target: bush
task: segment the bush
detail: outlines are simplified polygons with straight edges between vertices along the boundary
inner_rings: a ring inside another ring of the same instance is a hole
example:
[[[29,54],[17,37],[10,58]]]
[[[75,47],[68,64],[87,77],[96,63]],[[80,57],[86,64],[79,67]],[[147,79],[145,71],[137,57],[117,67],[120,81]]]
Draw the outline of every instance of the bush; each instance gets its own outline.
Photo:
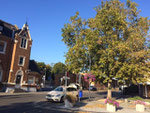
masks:
[[[77,100],[77,97],[76,97],[72,95],[67,95],[66,94],[65,99],[67,99],[70,103],[75,104]]]
[[[144,99],[138,96],[136,96],[134,97],[128,98],[128,100],[142,100]]]
[[[146,105],[146,103],[144,101],[138,100],[134,102],[136,103],[134,104],[139,104]]]
[[[112,99],[108,98],[105,100],[105,104],[108,104],[106,103],[113,105],[117,107],[119,107],[119,102],[116,101]]]

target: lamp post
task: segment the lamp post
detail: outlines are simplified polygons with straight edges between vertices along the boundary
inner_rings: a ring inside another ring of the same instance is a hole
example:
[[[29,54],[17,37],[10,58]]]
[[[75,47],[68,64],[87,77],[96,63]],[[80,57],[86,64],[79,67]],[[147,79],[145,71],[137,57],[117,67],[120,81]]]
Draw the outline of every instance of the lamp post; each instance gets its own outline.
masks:
[[[45,73],[44,71],[43,82],[45,83],[43,84],[45,88],[45,84],[46,76],[46,68],[44,68]]]
[[[67,79],[69,79],[67,75],[68,75],[68,72],[66,72],[65,75],[65,87],[64,94],[64,98],[66,96],[66,92],[67,84]]]

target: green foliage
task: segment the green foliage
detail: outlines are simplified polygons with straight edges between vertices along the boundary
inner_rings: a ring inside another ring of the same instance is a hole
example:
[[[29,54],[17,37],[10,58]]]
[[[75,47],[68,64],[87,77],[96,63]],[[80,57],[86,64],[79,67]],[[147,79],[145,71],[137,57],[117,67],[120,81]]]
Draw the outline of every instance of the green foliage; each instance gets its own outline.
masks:
[[[45,75],[46,73],[46,79],[47,81],[49,77],[52,77],[51,73],[52,69],[52,68],[48,63],[47,65],[43,62],[36,62],[41,72]]]
[[[68,94],[65,96],[65,100],[66,98],[70,103],[75,104],[77,101],[77,97],[76,97],[73,95]]]
[[[148,38],[148,33],[150,22],[147,17],[141,17],[137,8],[138,5],[136,3],[129,0],[125,3],[122,3],[118,0],[111,0],[107,1],[102,1],[100,6],[95,8],[96,12],[96,16],[93,18],[89,18],[88,20],[84,20],[80,17],[78,11],[75,16],[71,17],[70,23],[66,24],[62,30],[62,37],[63,37],[62,41],[67,45],[68,49],[66,56],[66,60],[67,68],[73,72],[78,73],[82,69],[91,70],[94,75],[96,75],[97,80],[101,80],[105,83],[111,84],[113,78],[118,79],[118,82],[124,84],[128,84],[132,83],[136,84],[138,83],[145,82],[149,75],[150,68],[149,61],[150,54]]]
[[[43,62],[36,62],[40,70],[40,71],[44,71],[44,69],[46,66],[47,65]]]
[[[142,100],[144,99],[138,96],[133,96],[135,97],[128,98],[128,100]]]
[[[65,73],[66,69],[66,68],[65,64],[64,64],[60,62],[59,62],[55,64],[54,65],[52,71],[53,74],[57,74],[62,73],[60,74]]]
[[[71,24],[65,24],[63,29],[62,30],[63,33],[62,34],[63,39],[61,40],[67,45],[69,49],[67,54],[66,55],[66,62],[68,70],[77,73],[83,68],[86,62],[86,52],[85,41],[84,43],[85,39],[85,30],[86,22],[79,17],[79,13],[77,11],[76,15],[70,18]]]

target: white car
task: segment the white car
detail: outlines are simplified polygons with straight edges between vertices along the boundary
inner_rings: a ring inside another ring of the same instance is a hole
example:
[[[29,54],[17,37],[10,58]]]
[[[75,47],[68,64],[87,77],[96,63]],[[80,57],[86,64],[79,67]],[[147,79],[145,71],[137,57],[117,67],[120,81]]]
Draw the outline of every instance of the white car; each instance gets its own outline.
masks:
[[[49,94],[46,95],[46,99],[50,101],[63,102],[64,101],[65,89],[63,86],[59,86],[53,90],[47,93]],[[66,90],[66,94],[70,94],[76,96],[78,99],[78,92],[76,88],[71,87],[67,87]]]

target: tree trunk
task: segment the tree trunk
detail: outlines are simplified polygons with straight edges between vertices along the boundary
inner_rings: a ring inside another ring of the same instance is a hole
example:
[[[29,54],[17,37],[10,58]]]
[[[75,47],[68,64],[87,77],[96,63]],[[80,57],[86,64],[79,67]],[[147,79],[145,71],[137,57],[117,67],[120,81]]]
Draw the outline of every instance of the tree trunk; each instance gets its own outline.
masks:
[[[107,94],[107,98],[112,98],[112,93],[111,88],[111,84],[112,83],[108,82],[108,89]]]

